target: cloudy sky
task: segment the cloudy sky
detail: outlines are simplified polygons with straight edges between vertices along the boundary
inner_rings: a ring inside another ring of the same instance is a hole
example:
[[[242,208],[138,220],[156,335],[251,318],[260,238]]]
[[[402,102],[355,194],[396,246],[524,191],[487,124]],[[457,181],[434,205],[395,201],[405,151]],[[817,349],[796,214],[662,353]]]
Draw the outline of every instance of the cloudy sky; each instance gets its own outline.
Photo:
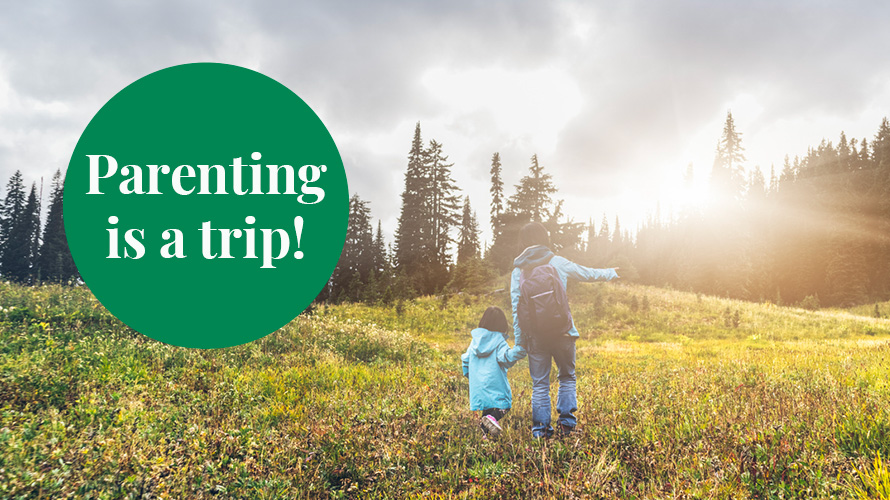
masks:
[[[784,154],[803,154],[823,138],[836,141],[842,129],[850,137],[872,139],[883,116],[890,115],[890,2],[743,1],[547,2],[470,1],[432,2],[252,2],[165,0],[117,2],[0,1],[0,185],[18,168],[30,182],[66,166],[77,139],[95,112],[118,91],[144,75],[175,64],[206,61],[229,63],[257,70],[287,85],[315,110],[334,137],[346,167],[351,191],[370,201],[373,216],[381,219],[388,236],[395,229],[406,159],[415,123],[420,121],[424,140],[437,139],[455,164],[454,175],[488,229],[488,173],[492,152],[500,152],[509,190],[527,170],[533,153],[552,175],[575,221],[620,216],[624,227],[633,227],[661,202],[663,211],[683,197],[702,195],[681,191],[682,174],[691,161],[700,184],[706,180],[727,111],[731,109],[751,167],[780,169]]]

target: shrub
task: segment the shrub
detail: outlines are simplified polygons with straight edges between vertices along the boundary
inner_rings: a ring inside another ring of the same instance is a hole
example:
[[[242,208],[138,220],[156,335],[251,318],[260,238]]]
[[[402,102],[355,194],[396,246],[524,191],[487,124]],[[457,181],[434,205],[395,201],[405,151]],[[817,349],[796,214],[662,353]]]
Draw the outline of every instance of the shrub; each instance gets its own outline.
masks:
[[[817,310],[821,308],[819,299],[817,295],[808,295],[799,303],[799,307],[810,310]]]

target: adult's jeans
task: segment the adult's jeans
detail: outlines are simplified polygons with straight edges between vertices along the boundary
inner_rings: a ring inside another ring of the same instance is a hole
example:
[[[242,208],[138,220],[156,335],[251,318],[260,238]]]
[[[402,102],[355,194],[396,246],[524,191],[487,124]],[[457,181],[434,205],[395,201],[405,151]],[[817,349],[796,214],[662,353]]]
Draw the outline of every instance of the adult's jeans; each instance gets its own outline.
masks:
[[[577,409],[575,362],[575,342],[577,337],[567,336],[560,336],[547,339],[531,339],[528,351],[528,360],[529,370],[533,385],[532,394],[532,413],[533,425],[532,430],[534,438],[550,436],[553,432],[551,421],[550,376],[552,365],[555,364],[558,370],[559,389],[557,398],[556,409],[559,414],[558,423],[573,428],[577,423],[574,413]]]

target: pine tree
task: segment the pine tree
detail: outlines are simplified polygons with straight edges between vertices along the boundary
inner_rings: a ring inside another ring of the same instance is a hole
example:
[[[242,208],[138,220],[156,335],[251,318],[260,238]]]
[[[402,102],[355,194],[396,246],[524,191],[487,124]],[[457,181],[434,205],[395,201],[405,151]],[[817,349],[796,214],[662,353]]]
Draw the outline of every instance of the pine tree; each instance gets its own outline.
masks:
[[[509,269],[516,254],[519,241],[518,235],[521,228],[530,221],[537,221],[543,223],[550,233],[553,251],[564,250],[578,258],[582,257],[580,247],[584,224],[570,221],[562,222],[561,201],[555,203],[553,197],[557,190],[553,183],[551,175],[546,173],[538,161],[537,156],[533,155],[528,175],[524,176],[516,186],[516,192],[508,199],[507,208],[500,216],[501,229],[486,255],[486,260],[495,269],[505,271]]]
[[[594,238],[589,250],[590,264],[595,267],[605,267],[611,256],[611,246],[610,242],[611,234],[606,214],[604,213],[601,221],[599,230]]]
[[[860,143],[859,159],[860,165],[859,169],[869,168],[872,159],[869,152],[869,145],[867,139],[864,137]]]
[[[762,201],[766,196],[765,180],[762,172],[759,166],[756,166],[754,170],[750,174],[747,186],[747,199],[751,201]]]
[[[501,177],[502,169],[499,153],[495,152],[492,156],[490,174],[491,172],[491,186],[490,190],[491,198],[491,210],[490,217],[494,240],[501,232],[501,216],[504,210],[504,184]]]
[[[864,261],[864,252],[860,243],[852,241],[845,237],[836,237],[834,241],[830,242],[827,249],[830,256],[826,266],[827,296],[828,303],[836,306],[847,307],[865,302],[867,295],[868,268]]]
[[[378,274],[386,272],[388,267],[386,246],[382,230],[382,223],[378,218],[378,225],[372,251],[372,267]]]
[[[372,258],[374,265],[372,274],[375,279],[373,284],[369,278],[369,287],[373,286],[376,299],[380,300],[384,305],[389,305],[393,299],[394,293],[392,289],[394,276],[391,260],[392,253],[391,248],[387,246],[382,230],[382,225],[379,219],[376,235],[374,241],[374,246]]]
[[[485,290],[493,275],[479,257],[480,252],[478,223],[476,217],[471,208],[469,197],[465,196],[460,227],[460,234],[458,244],[458,250],[457,263],[453,270],[451,280],[448,285],[449,288],[458,291],[466,291],[472,293],[479,293]]]
[[[366,283],[373,268],[374,241],[371,221],[370,210],[367,203],[360,198],[358,194],[354,194],[350,199],[350,208],[346,234],[343,250],[331,278],[331,296],[338,300],[360,300],[363,296],[363,284]]]
[[[615,225],[613,231],[612,241],[613,247],[616,247],[616,250],[623,245],[623,237],[619,220],[619,218],[616,214]]]
[[[736,131],[733,118],[730,110],[727,114],[722,136],[718,144],[712,171],[712,183],[718,192],[723,196],[727,196],[731,199],[739,200],[743,194],[745,180],[743,163],[745,160],[744,149],[741,144],[741,133]]]
[[[52,179],[51,191],[49,207],[43,233],[42,242],[38,254],[36,263],[38,279],[48,281],[64,283],[80,276],[74,264],[68,245],[62,215],[64,184],[58,169]]]
[[[24,209],[26,198],[21,171],[17,170],[11,177],[7,184],[7,194],[2,205],[2,213],[0,213],[0,218],[2,218],[2,224],[0,224],[0,248],[8,240],[10,231],[13,226],[13,222],[20,216]]]
[[[543,166],[539,164],[537,156],[533,155],[531,159],[531,165],[529,169],[529,174],[522,178],[516,188],[516,193],[509,200],[509,208],[512,213],[525,217],[532,221],[542,222],[548,218],[553,201],[552,196],[557,191],[552,181],[552,176],[544,172]]]
[[[427,199],[429,206],[432,252],[435,263],[442,268],[450,263],[449,246],[453,241],[451,230],[458,224],[459,198],[456,194],[457,186],[451,175],[452,164],[447,163],[448,157],[443,154],[442,145],[436,141],[432,140],[426,153],[426,162],[430,180],[427,193]]]
[[[609,232],[609,226],[604,215],[603,221],[601,225],[600,238],[603,249],[601,253],[600,266],[611,267],[615,265],[616,260],[626,260],[626,245],[625,236],[620,223],[619,217],[616,215],[614,222],[614,226],[611,230],[611,236]],[[620,267],[626,267],[625,263]]]
[[[27,272],[23,277],[25,282],[32,284],[36,281],[36,262],[38,251],[40,244],[41,224],[40,215],[40,201],[37,194],[36,183],[33,183],[25,207],[23,220],[21,221],[23,238],[23,244],[25,245],[26,265]]]
[[[692,249],[691,253],[697,254],[696,262],[701,269],[702,284],[709,289],[705,291],[722,295],[743,298],[748,293],[750,261],[746,214],[742,204],[748,180],[743,165],[745,160],[744,149],[741,144],[741,134],[736,131],[732,115],[728,112],[714,162],[711,181],[718,196],[726,201],[704,216],[703,224],[706,229],[697,249]],[[762,173],[758,178],[762,188]]]
[[[402,204],[395,237],[395,265],[407,275],[412,275],[431,262],[430,248],[429,205],[427,201],[430,180],[425,158],[426,154],[422,144],[420,123],[417,122],[408,159],[408,164],[405,176],[405,187],[401,196]]]
[[[499,216],[499,231],[486,255],[486,259],[492,267],[503,272],[509,269],[515,256],[519,242],[518,234],[522,226],[533,220],[544,222],[552,201],[552,196],[556,191],[550,175],[543,172],[543,168],[538,162],[536,155],[532,155],[532,163],[528,175],[524,176],[515,187],[516,191],[507,201],[507,208]]]
[[[610,231],[609,227],[608,220],[605,213],[604,213],[599,232],[598,236],[602,241],[609,242],[610,240]]]
[[[890,122],[887,117],[884,117],[875,138],[872,142],[872,158],[875,166],[882,169],[890,170]]]
[[[586,246],[585,251],[587,258],[588,263],[590,263],[593,257],[593,253],[595,244],[596,234],[595,227],[591,217],[590,216],[587,225]]]
[[[458,264],[465,262],[471,259],[475,259],[479,257],[479,231],[477,222],[470,205],[469,196],[465,196],[458,244],[458,249],[457,260]]]
[[[860,167],[860,161],[858,149],[858,141],[855,137],[850,140],[850,145],[849,149],[850,153],[850,170],[858,170]]]
[[[431,293],[445,285],[450,261],[449,247],[453,240],[450,232],[458,223],[458,197],[455,193],[457,187],[451,175],[452,164],[447,163],[447,157],[443,153],[441,144],[432,139],[428,148],[423,148],[419,122],[415,128],[415,132],[408,158],[408,166],[405,177],[405,189],[402,195],[402,206],[395,238],[395,263],[403,279],[400,283],[410,282],[410,288],[425,293]]]
[[[796,177],[796,173],[788,155],[785,155],[783,164],[783,168],[780,177],[780,186],[785,186],[786,184],[794,181]]]
[[[565,222],[560,222],[563,217],[562,210],[563,200],[559,200],[556,204],[549,217],[543,224],[550,234],[551,246],[551,250],[569,258],[576,260],[582,258],[581,247],[581,235],[585,226],[583,223],[575,223],[570,219]]]
[[[847,140],[845,133],[841,131],[837,149],[837,156],[838,170],[845,172],[851,171],[855,168],[850,145]]]
[[[29,226],[35,224],[36,214],[36,189],[33,185],[31,195],[26,199],[21,171],[16,171],[10,179],[7,185],[7,195],[4,201],[0,237],[0,270],[7,280],[24,283],[28,281],[31,271],[34,232],[37,228]]]

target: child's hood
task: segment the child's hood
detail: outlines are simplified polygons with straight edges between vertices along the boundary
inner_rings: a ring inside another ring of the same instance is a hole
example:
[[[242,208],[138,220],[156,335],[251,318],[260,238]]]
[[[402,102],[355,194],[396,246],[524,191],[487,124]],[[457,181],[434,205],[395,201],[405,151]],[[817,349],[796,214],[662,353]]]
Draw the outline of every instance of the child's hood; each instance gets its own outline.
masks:
[[[469,350],[476,356],[482,358],[487,357],[497,350],[498,346],[505,341],[503,334],[499,332],[493,332],[483,328],[477,328],[472,331],[472,340]]]
[[[522,269],[530,269],[549,262],[554,255],[552,251],[548,247],[541,245],[527,247],[514,261],[514,267],[518,267]]]

